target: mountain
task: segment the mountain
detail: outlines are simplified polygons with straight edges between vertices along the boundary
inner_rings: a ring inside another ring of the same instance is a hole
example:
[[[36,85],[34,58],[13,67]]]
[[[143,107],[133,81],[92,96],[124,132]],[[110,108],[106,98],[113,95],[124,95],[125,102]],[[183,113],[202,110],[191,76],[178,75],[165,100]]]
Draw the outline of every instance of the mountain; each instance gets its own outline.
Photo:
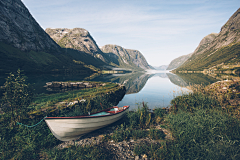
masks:
[[[120,46],[108,44],[109,45],[107,45],[100,47],[100,48],[104,54],[105,52],[105,56],[110,62],[111,60],[111,65],[113,65],[117,67],[133,69],[133,70],[137,70],[142,69],[140,70],[152,69],[152,68],[147,62],[144,56],[138,50],[126,49]]]
[[[198,46],[193,53],[193,55],[195,55],[202,54],[204,51],[218,35],[218,33],[212,33],[208,35],[203,38],[200,42]]]
[[[179,67],[175,70],[176,72],[189,71],[194,71],[213,70],[217,70],[227,68],[230,66],[238,66],[238,64],[240,57],[240,7],[222,27],[220,32],[218,33],[220,34],[214,34],[210,40],[212,42],[210,42],[202,48],[198,47],[192,55],[183,65]],[[215,38],[213,37],[216,36]]]
[[[87,30],[80,28],[69,29],[65,28],[58,28],[54,29],[48,28],[45,31],[53,40],[63,48],[69,48],[73,49],[87,53],[96,58],[98,58],[105,62],[106,62],[106,59],[103,57],[102,52],[99,48],[95,41]]]
[[[192,53],[185,55],[179,57],[170,62],[169,66],[168,66],[167,70],[172,70],[177,68],[184,64],[192,55],[197,55],[202,53],[216,37],[219,34],[217,33],[212,33],[208,35],[203,38],[200,42],[198,46],[193,53]]]
[[[177,68],[183,64],[187,59],[191,57],[192,53],[189,54],[185,55],[184,55],[174,59],[174,60],[171,61],[167,68],[167,70],[171,70]]]
[[[90,61],[92,56],[88,56],[83,53],[76,52],[72,50],[63,50],[40,26],[32,16],[21,0],[0,0],[0,65],[0,72],[14,72],[19,68],[27,72],[36,73],[40,72],[61,73],[75,72],[87,74],[91,73],[97,68],[90,64],[86,64],[80,60],[84,59],[84,58]]]
[[[16,48],[20,49],[22,51],[41,51],[58,52],[60,51],[60,47],[48,36],[31,15],[28,10],[21,1],[22,0],[0,0],[0,15],[1,13],[0,20],[0,41],[13,46]]]
[[[98,46],[95,41],[87,30],[80,28],[69,29],[65,28],[58,28],[54,29],[48,28],[45,30],[53,40],[63,48],[69,48],[77,50],[83,52],[87,53],[92,56],[101,60],[109,65],[122,68],[139,70],[140,69],[149,69],[150,67],[146,61],[144,57],[139,51],[126,49],[116,45],[106,45],[102,47],[98,47]]]
[[[154,69],[159,70],[166,70],[168,67],[168,65],[162,65],[157,67],[155,66],[154,65]]]
[[[105,69],[110,69],[121,66],[121,67],[130,69],[139,70],[148,69],[149,67],[144,57],[139,51],[131,50],[126,50],[124,57],[120,57],[116,55],[112,57],[110,53],[103,53],[99,48],[96,43],[87,30],[79,28],[69,29],[64,28],[52,29],[49,28],[44,31],[32,16],[21,0],[0,0],[0,72],[14,72],[19,68],[27,72],[36,73],[40,72],[49,73],[55,72],[62,73],[76,72],[85,74]],[[126,59],[123,64],[119,59]],[[120,61],[121,65],[118,65]]]

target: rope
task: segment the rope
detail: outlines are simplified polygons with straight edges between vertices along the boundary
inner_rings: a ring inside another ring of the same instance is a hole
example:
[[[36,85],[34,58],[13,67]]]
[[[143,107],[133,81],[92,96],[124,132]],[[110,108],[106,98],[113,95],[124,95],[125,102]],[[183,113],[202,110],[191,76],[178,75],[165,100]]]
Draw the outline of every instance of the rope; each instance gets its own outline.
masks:
[[[31,126],[30,126],[17,122],[17,125],[22,125],[28,127],[34,127],[41,123],[47,116],[45,117],[40,121],[36,124]]]

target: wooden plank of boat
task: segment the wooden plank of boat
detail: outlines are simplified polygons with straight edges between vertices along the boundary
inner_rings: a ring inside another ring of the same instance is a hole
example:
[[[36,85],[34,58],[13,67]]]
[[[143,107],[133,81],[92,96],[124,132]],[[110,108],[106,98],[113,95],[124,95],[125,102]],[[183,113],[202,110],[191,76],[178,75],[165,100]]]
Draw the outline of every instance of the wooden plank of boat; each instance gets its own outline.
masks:
[[[68,117],[47,117],[44,119],[48,126],[51,131],[56,138],[62,141],[67,141],[74,140],[80,137],[85,134],[103,127],[115,122],[123,117],[126,113],[129,108],[129,106],[120,107],[114,106],[114,107],[94,113],[93,113],[89,115],[82,116]]]

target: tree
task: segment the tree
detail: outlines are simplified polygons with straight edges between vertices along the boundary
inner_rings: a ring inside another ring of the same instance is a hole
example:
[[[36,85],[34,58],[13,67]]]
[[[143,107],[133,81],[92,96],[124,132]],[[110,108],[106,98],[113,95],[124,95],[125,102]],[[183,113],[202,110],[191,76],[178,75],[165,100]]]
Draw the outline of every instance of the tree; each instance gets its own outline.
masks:
[[[11,114],[12,116],[12,121],[14,124],[16,120],[19,121],[20,121],[22,117],[26,112],[27,108],[31,102],[33,95],[32,89],[30,88],[30,84],[26,84],[26,80],[27,78],[22,72],[20,69],[18,69],[16,74],[10,73],[9,72],[9,76],[6,78],[6,82],[4,84],[4,89],[5,91],[2,98],[4,106],[4,111]]]

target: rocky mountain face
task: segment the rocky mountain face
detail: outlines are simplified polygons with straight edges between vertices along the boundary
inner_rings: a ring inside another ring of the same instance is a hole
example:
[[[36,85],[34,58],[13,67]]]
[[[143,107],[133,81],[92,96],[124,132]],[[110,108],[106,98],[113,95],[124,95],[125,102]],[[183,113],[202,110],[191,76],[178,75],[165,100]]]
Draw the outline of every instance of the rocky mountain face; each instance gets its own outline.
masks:
[[[89,73],[93,71],[98,71],[106,68],[110,69],[114,66],[118,67],[121,66],[132,69],[136,67],[136,70],[149,68],[149,66],[141,53],[134,50],[126,50],[124,57],[119,58],[120,54],[117,55],[109,53],[103,53],[99,48],[94,40],[87,30],[79,28],[69,29],[64,28],[52,29],[48,28],[45,32],[35,20],[30,13],[21,0],[0,0],[0,72],[10,72],[15,71],[19,68],[28,72],[50,72],[54,71],[63,72],[68,72],[72,70],[83,73]]]
[[[0,72],[7,73],[11,72],[15,72],[19,69],[23,70],[29,73],[35,73],[39,72],[44,73],[74,73],[89,74],[96,70],[96,67],[92,66],[92,63],[97,64],[102,64],[95,61],[92,56],[88,56],[83,53],[78,52],[71,50],[64,50],[44,31],[31,15],[30,13],[21,0],[0,0],[0,67]]]
[[[170,62],[169,66],[168,66],[167,70],[172,70],[177,68],[184,64],[192,55],[197,55],[203,53],[206,48],[210,45],[213,40],[217,37],[218,33],[212,33],[208,35],[203,38],[200,42],[198,46],[193,53],[192,53],[185,55],[179,57]]]
[[[146,61],[144,57],[139,51],[126,49],[116,45],[106,45],[102,47],[99,48],[95,41],[87,30],[80,28],[69,29],[65,28],[58,28],[54,29],[48,28],[44,31],[49,34],[52,39],[63,48],[70,48],[90,54],[90,55],[100,59],[110,65],[112,65],[116,67],[119,67],[131,69],[133,68],[137,69],[150,69],[150,67]]]
[[[45,31],[53,40],[63,48],[70,48],[84,52],[89,54],[95,57],[96,58],[98,58],[105,62],[106,62],[106,59],[103,57],[102,52],[99,48],[95,41],[87,30],[80,28],[69,29],[65,28],[58,28],[54,29],[48,28]]]
[[[28,10],[22,2],[21,0],[0,0],[0,15],[1,13],[0,20],[0,42],[3,42],[11,45],[23,51],[45,51],[58,52],[60,51],[60,47],[49,37],[39,25],[31,15]]]
[[[208,48],[209,44],[210,46],[212,41],[213,43],[213,40],[217,37],[218,33],[212,33],[208,35],[203,38],[200,42],[198,46],[193,53],[193,55],[197,55],[203,53],[206,48]]]
[[[177,68],[183,64],[187,59],[191,57],[192,53],[189,54],[185,55],[184,55],[174,59],[174,60],[171,61],[167,68],[167,70],[172,70]]]
[[[196,49],[193,54],[183,65],[176,69],[176,71],[199,71],[207,69],[214,68],[228,64],[234,65],[238,64],[240,57],[239,58],[240,40],[240,7],[230,18],[226,23],[227,24],[223,25],[219,34],[211,34],[204,38]]]
[[[139,69],[139,68],[143,70],[149,69],[153,69],[152,68],[147,62],[144,56],[138,51],[137,50],[125,49],[123,47],[115,45],[110,45],[110,44],[101,47],[102,52],[105,53],[105,57],[110,61],[112,62],[111,64],[116,66],[126,68]]]

